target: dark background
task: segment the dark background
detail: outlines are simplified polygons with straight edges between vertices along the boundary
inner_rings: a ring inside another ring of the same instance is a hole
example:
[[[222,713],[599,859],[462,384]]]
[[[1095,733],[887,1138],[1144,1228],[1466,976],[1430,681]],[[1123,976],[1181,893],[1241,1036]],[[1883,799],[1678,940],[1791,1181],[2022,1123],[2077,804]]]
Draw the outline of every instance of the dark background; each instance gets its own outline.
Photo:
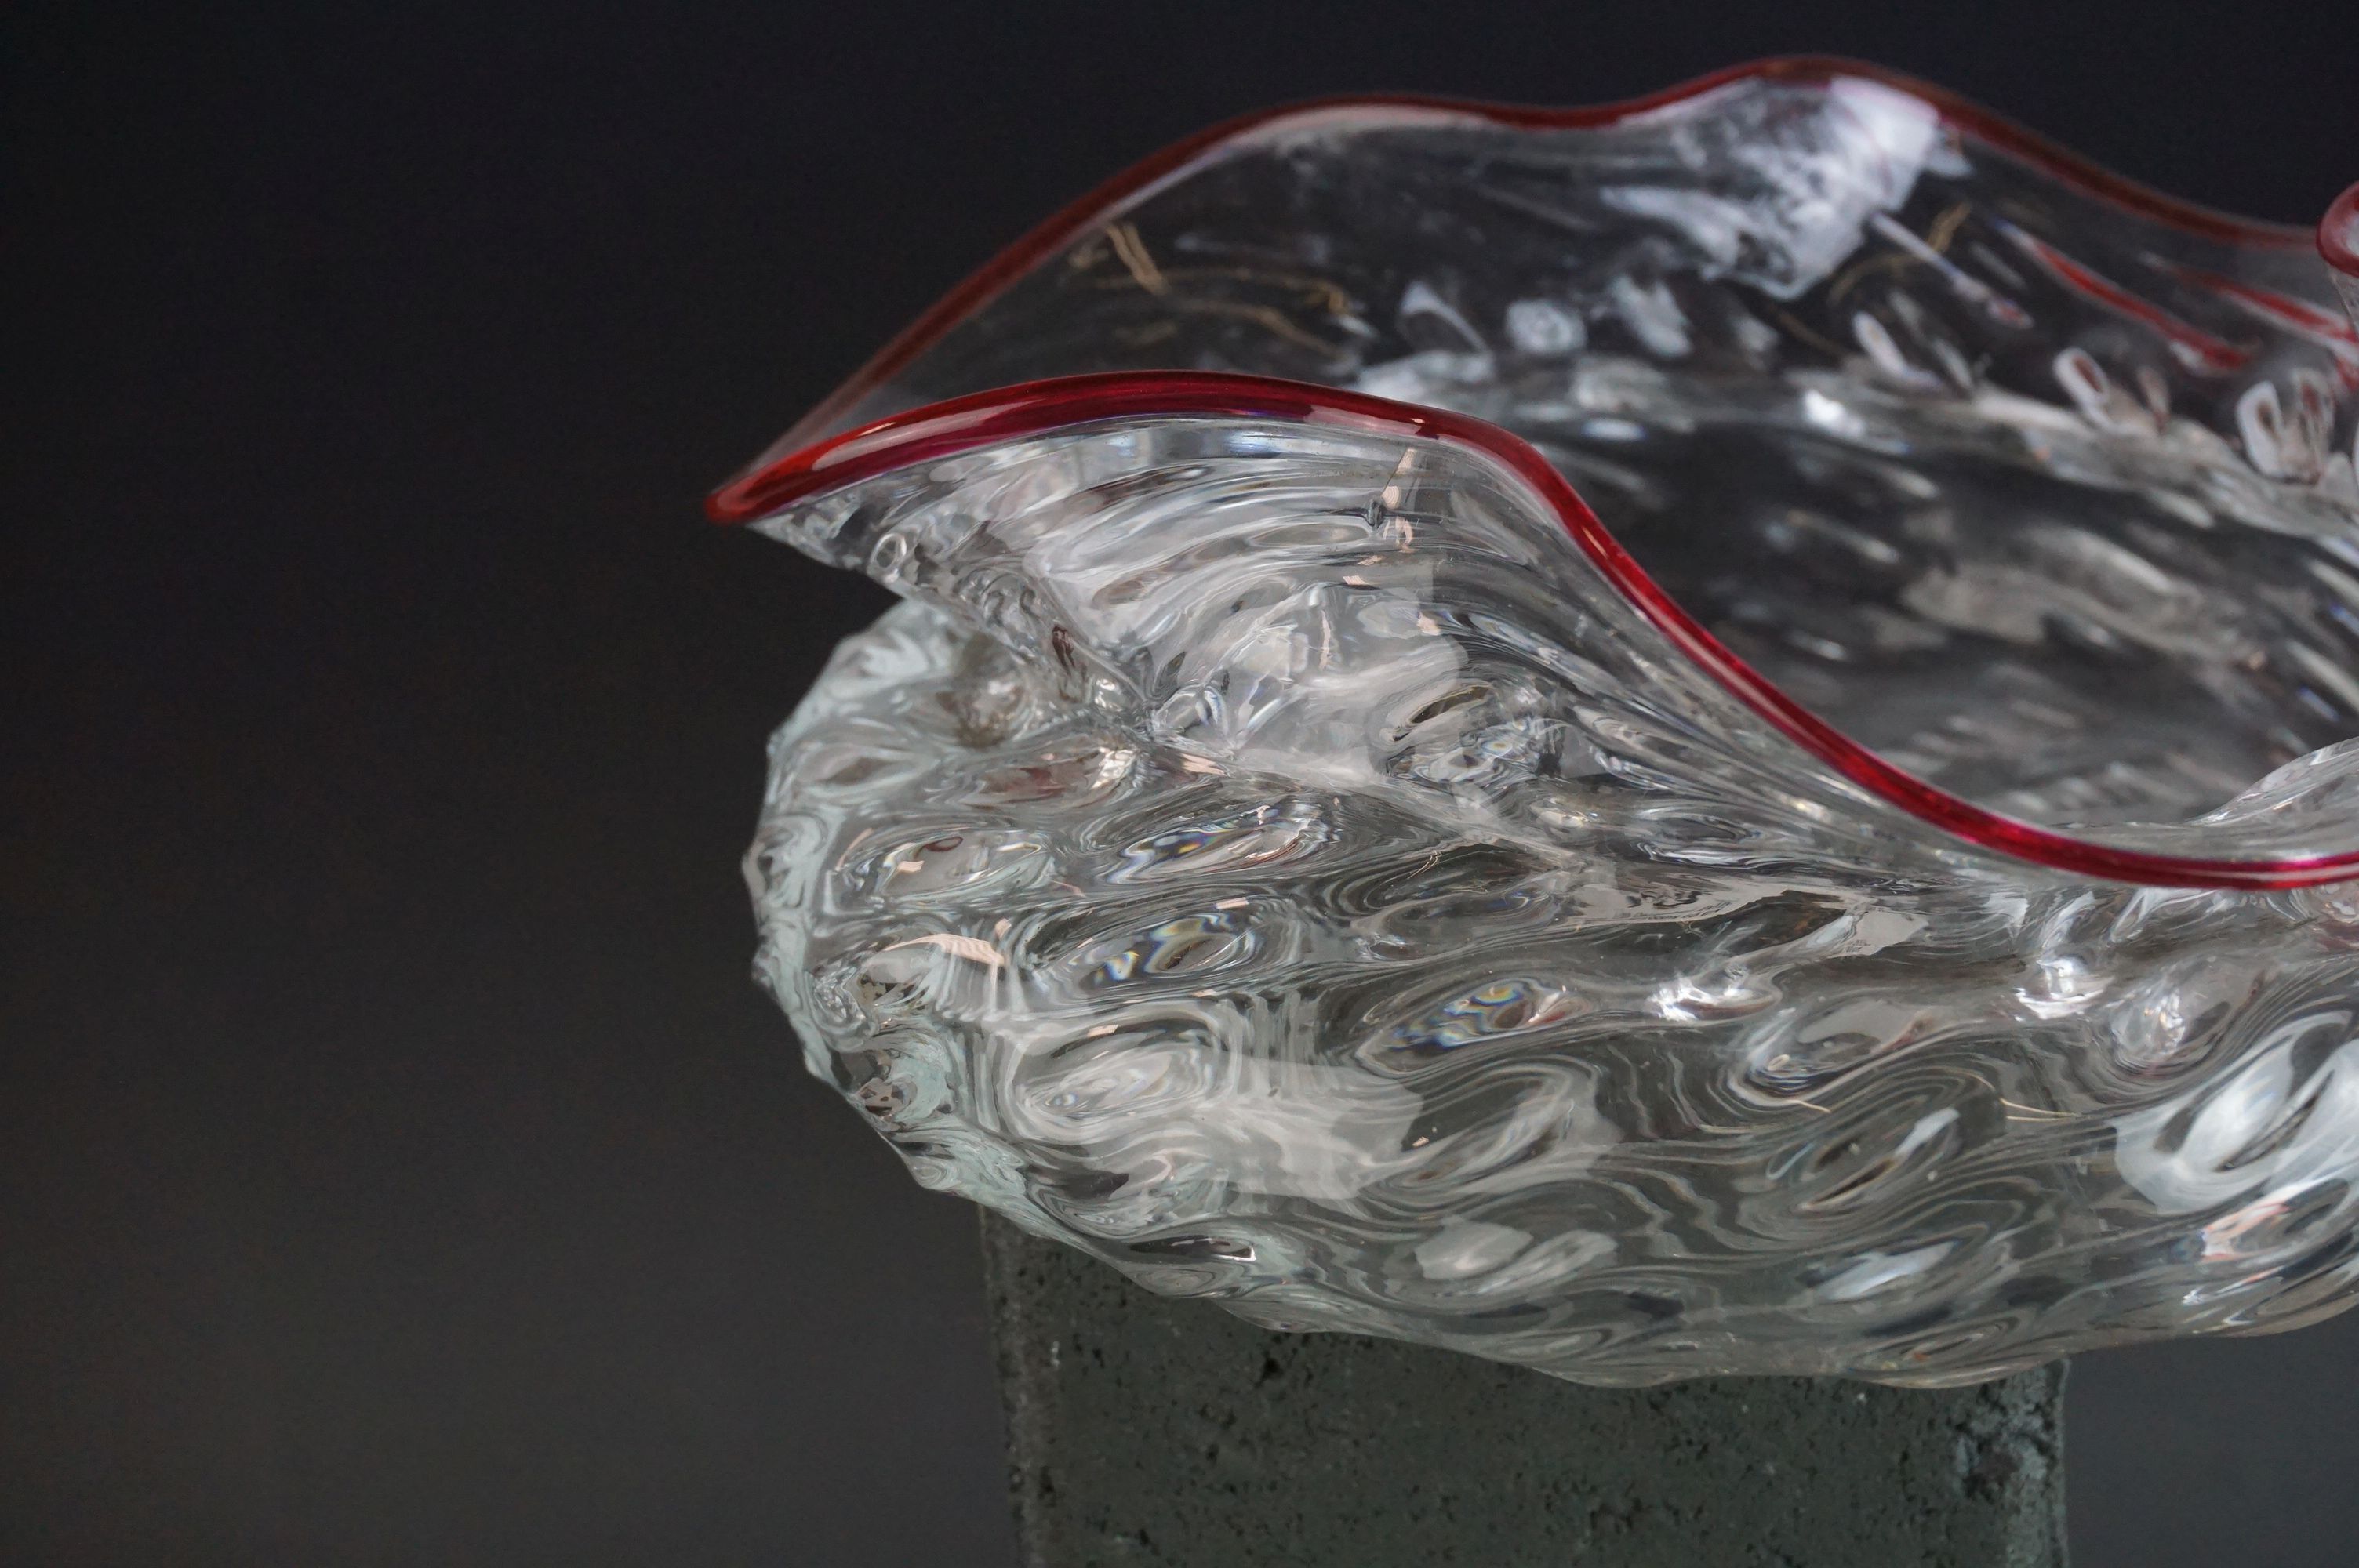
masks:
[[[1009,1563],[970,1211],[917,1190],[853,1115],[802,1074],[788,1027],[746,979],[753,932],[735,863],[756,810],[765,735],[879,594],[699,519],[698,500],[972,265],[1103,175],[1215,117],[1310,93],[1390,87],[1562,103],[1628,95],[1764,52],[1838,49],[1937,79],[2154,185],[2264,217],[2307,222],[2359,170],[2359,33],[2342,8],[2016,6],[1000,6],[352,7],[51,10],[0,10],[0,1559],[9,1563]],[[2082,1565],[2347,1563],[2359,1526],[2358,1315],[2290,1337],[2084,1358],[2071,1408],[2075,1539]]]

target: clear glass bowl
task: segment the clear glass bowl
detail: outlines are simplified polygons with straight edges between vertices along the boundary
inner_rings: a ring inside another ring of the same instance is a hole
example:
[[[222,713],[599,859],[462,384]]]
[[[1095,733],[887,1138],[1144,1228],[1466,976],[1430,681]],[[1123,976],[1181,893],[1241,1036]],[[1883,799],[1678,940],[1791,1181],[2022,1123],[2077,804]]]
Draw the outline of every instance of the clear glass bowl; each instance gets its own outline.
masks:
[[[1560,113],[1393,99],[1317,104],[1223,125],[1133,168],[992,262],[713,500],[713,510],[890,586],[907,601],[844,647],[772,745],[771,789],[748,869],[764,935],[759,963],[821,1073],[867,1112],[919,1177],[1093,1252],[1158,1291],[1206,1296],[1264,1324],[1395,1335],[1602,1383],[1744,1371],[1969,1382],[2095,1344],[2293,1326],[2346,1304],[2359,1255],[2359,336],[2334,300],[2335,239],[2226,218],[2141,190],[1944,93],[1862,66],[1804,59],[1750,65],[1637,103]]]

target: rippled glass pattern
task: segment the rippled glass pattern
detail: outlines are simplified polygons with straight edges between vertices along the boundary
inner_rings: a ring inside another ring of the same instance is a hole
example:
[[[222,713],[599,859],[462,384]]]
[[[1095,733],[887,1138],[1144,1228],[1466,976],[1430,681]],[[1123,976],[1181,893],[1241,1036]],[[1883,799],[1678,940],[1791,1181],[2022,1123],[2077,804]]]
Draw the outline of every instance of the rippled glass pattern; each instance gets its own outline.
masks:
[[[1727,1372],[1831,1373],[1935,1385],[1993,1377],[2076,1348],[2168,1335],[2287,1328],[2344,1305],[2359,1266],[2359,542],[2351,450],[2359,348],[2315,254],[2275,232],[2134,197],[1939,100],[1864,73],[1779,66],[1579,123],[1397,104],[1283,114],[1200,146],[1105,198],[787,438],[784,457],[724,492],[724,510],[907,600],[842,650],[773,743],[770,788],[748,871],[764,935],[759,965],[821,1074],[862,1108],[916,1172],[1170,1292],[1205,1296],[1266,1325],[1395,1335],[1605,1383]],[[988,389],[1093,372],[1132,372],[1116,403],[1090,389]],[[1151,373],[1184,371],[1225,392],[1155,406]],[[1250,376],[1338,389],[1332,399],[1260,404]]]

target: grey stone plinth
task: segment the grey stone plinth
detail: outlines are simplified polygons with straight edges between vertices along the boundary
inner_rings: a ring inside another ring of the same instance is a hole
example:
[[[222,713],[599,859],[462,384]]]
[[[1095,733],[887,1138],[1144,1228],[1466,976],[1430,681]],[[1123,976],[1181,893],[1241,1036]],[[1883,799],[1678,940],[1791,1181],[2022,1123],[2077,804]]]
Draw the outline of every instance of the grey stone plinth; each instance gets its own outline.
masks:
[[[2056,1568],[2063,1563],[2060,1366],[1969,1390],[1922,1393],[1832,1380],[1720,1379],[1640,1390],[1594,1390],[1462,1356],[1366,1338],[1266,1333],[1201,1303],[1165,1301],[1134,1286],[1105,1266],[987,1217],[984,1232],[995,1344],[1009,1424],[1013,1498],[1027,1568],[1174,1564],[1180,1568],[1580,1564],[1609,1568]]]

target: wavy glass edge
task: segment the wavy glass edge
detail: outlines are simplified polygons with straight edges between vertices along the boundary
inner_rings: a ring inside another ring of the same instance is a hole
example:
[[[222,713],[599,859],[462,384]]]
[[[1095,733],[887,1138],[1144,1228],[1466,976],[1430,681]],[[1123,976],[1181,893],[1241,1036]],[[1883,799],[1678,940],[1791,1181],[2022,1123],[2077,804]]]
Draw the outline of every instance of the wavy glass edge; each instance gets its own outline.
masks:
[[[1295,119],[1369,112],[1471,116],[1502,125],[1538,129],[1591,129],[1672,106],[1752,80],[1821,86],[1845,77],[1864,80],[1918,99],[1947,124],[1980,143],[2129,213],[2224,243],[2290,250],[2323,241],[2324,232],[2226,212],[2169,194],[2115,171],[1969,98],[1919,77],[1835,54],[1768,57],[1721,69],[1650,93],[1591,105],[1547,106],[1411,92],[1344,93],[1321,96],[1234,115],[1159,148],[1072,200],[984,263],[919,315],[741,471],[741,480],[820,442],[853,406],[923,353],[959,322],[992,301],[1032,266],[1085,232],[1113,210],[1234,142]],[[2359,239],[2343,244],[2351,263],[2328,261],[2359,277]],[[2359,185],[2336,205],[2359,220]]]
[[[2067,873],[2143,885],[2192,888],[2289,889],[2359,878],[2359,850],[2326,856],[2236,860],[2193,858],[2120,848],[1991,812],[1906,772],[1836,730],[1729,650],[1662,589],[1619,544],[1564,477],[1527,441],[1482,419],[1309,384],[1239,374],[1174,371],[1068,377],[1018,384],[931,405],[866,425],[790,453],[715,492],[709,506],[716,522],[748,523],[801,500],[887,472],[1022,438],[1122,417],[1212,416],[1339,424],[1456,444],[1498,462],[1533,489],[1604,578],[1679,649],[1785,736],[1854,784],[1941,831],[1984,849]]]
[[[1527,129],[1596,129],[1756,80],[1810,86],[1860,79],[1918,99],[1962,136],[2136,217],[2225,243],[2286,252],[2315,246],[2359,317],[2359,186],[2343,194],[2315,231],[2238,217],[2170,196],[2117,174],[1956,93],[1866,62],[1817,56],[1770,59],[1738,65],[1649,94],[1601,105],[1542,108],[1410,94],[1344,95],[1240,115],[1169,146],[1108,179],[1008,246],[938,301],[707,502],[713,522],[738,525],[878,474],[1007,440],[1115,417],[1234,416],[1362,424],[1459,445],[1504,465],[1539,493],[1593,566],[1674,645],[1791,741],[1875,796],[1973,848],[2071,875],[2158,887],[2271,890],[2359,879],[2359,848],[2324,855],[2237,859],[2168,853],[2117,846],[1992,811],[1913,774],[1843,733],[1725,646],[1636,562],[1560,472],[1522,437],[1482,418],[1311,383],[1236,373],[1166,370],[1050,377],[934,402],[840,430],[842,417],[1028,273],[1123,206],[1180,177],[1245,136],[1334,114],[1457,115]]]

